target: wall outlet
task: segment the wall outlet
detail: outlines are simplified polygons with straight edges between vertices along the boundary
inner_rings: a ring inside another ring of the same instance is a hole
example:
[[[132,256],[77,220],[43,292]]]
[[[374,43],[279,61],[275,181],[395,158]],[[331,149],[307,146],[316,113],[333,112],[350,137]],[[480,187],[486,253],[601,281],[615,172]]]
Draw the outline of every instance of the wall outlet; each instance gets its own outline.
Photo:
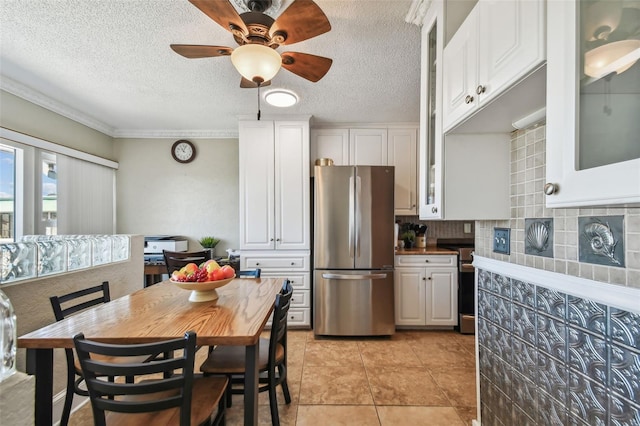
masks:
[[[471,233],[471,223],[464,223],[463,226],[463,232],[466,233]]]
[[[494,228],[493,252],[505,254],[510,254],[510,228]]]

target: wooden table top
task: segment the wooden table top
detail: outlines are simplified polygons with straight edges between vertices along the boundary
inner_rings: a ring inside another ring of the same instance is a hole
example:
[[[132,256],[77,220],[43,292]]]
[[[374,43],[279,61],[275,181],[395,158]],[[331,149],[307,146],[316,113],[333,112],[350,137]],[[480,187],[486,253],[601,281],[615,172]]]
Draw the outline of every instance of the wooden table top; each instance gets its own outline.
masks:
[[[244,279],[236,278],[228,284],[218,289],[219,299],[208,302],[188,302],[190,291],[182,289],[167,281],[142,289],[123,297],[21,336],[17,340],[18,347],[35,349],[58,348],[73,348],[73,335],[82,332],[89,339],[113,343],[143,343],[180,337],[189,330],[197,332],[197,345],[251,345],[256,343],[273,309],[276,294],[281,290],[283,280],[278,278]]]

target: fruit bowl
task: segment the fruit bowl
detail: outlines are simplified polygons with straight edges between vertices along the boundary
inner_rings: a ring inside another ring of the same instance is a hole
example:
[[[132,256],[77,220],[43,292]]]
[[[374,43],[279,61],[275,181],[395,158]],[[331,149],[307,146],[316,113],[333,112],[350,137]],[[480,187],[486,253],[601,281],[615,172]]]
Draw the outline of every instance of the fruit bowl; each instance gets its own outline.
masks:
[[[199,302],[210,301],[218,299],[218,295],[216,289],[225,285],[232,281],[235,277],[235,274],[233,277],[221,280],[200,282],[180,282],[171,280],[169,281],[179,287],[186,290],[192,290],[188,300],[192,302]]]

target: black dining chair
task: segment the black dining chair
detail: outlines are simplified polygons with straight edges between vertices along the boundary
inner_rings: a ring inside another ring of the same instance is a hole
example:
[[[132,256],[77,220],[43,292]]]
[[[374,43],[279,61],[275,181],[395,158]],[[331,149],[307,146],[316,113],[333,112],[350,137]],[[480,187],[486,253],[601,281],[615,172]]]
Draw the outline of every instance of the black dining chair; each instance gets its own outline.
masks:
[[[52,296],[50,299],[56,321],[60,321],[72,315],[97,305],[110,302],[110,297],[109,282],[105,281],[100,285],[95,286],[76,291],[60,296]],[[89,396],[87,391],[80,386],[84,380],[80,365],[75,356],[73,349],[67,348],[65,352],[67,367],[67,384],[63,409],[60,424],[62,426],[66,426],[69,420],[74,394],[85,396]],[[148,359],[144,357],[140,357],[138,361],[144,361]],[[108,380],[113,380],[113,377],[109,377]]]
[[[259,268],[255,268],[257,269],[249,270],[240,270],[237,275],[238,277],[253,278],[260,278],[261,273],[261,269]]]
[[[228,383],[227,377],[194,375],[194,366],[196,347],[196,333],[191,331],[180,338],[144,344],[110,344],[87,340],[82,333],[74,336],[74,342],[88,389],[95,425],[99,426],[114,425],[120,426],[135,425],[215,425],[224,424],[225,410],[225,394]],[[106,375],[118,377],[125,376],[135,376],[135,383],[109,382],[99,378]],[[134,360],[141,356],[151,357],[156,353],[181,354],[168,358],[154,359],[143,364]],[[96,359],[95,355],[102,357],[117,357],[121,360],[131,357],[134,361],[116,362],[107,362]]]
[[[258,361],[259,372],[267,372],[266,376],[259,379],[259,392],[269,391],[269,396],[272,425],[276,426],[280,424],[277,404],[276,389],[279,384],[283,392],[286,404],[292,403],[287,381],[287,315],[290,305],[293,289],[289,281],[285,280],[281,291],[276,297],[270,338],[260,338]],[[231,395],[245,393],[243,388],[245,368],[245,346],[227,346],[219,345],[211,352],[206,360],[200,367],[200,371],[207,375],[226,375],[230,381],[227,391],[227,406],[231,406]]]
[[[207,260],[211,260],[211,250],[204,251],[188,252],[176,252],[163,250],[163,254],[169,277],[176,270],[178,270],[190,263],[194,263],[198,265]]]

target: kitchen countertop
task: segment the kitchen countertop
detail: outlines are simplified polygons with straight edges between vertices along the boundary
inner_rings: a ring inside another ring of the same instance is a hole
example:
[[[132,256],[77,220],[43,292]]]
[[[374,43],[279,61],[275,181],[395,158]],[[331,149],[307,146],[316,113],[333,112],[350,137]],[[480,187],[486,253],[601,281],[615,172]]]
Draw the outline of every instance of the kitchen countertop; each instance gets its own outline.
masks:
[[[459,253],[454,250],[443,248],[435,246],[428,246],[425,248],[415,248],[407,249],[403,248],[399,249],[396,249],[395,254],[398,255],[456,255]]]

